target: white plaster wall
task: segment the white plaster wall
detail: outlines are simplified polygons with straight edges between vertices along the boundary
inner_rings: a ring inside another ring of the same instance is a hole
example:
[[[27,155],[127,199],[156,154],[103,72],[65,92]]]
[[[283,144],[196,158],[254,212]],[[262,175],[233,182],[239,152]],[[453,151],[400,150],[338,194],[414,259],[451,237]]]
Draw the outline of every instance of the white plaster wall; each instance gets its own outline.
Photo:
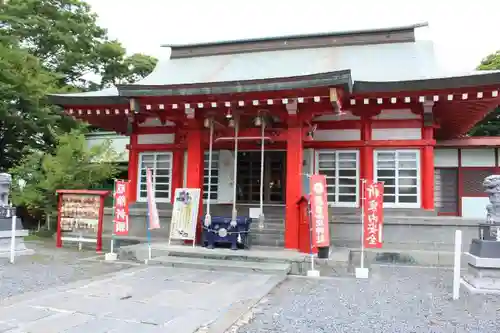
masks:
[[[163,125],[158,117],[149,117],[151,118],[147,118],[143,123],[138,124],[139,127],[160,127],[171,126],[175,126],[175,125],[173,122],[167,121]]]
[[[138,144],[169,144],[174,142],[175,134],[142,134],[138,135]]]
[[[459,162],[458,155],[458,149],[435,149],[434,152],[434,161],[435,167],[458,167]]]
[[[412,113],[410,109],[391,109],[387,110],[382,110],[380,114],[374,117],[373,119],[420,119],[421,117],[420,115]]]
[[[129,152],[126,147],[130,142],[130,137],[128,136],[121,135],[114,133],[105,133],[99,132],[101,133],[92,133],[85,136],[86,141],[89,148],[95,145],[101,144],[107,140],[109,140],[113,149],[120,154],[119,162],[128,162]]]
[[[482,148],[480,149],[461,149],[461,161],[462,167],[493,167],[496,165],[495,154],[495,148]]]
[[[490,200],[486,197],[461,197],[461,214],[463,218],[476,218],[484,222],[486,215],[486,207]]]
[[[336,130],[317,130],[314,134],[314,140],[317,141],[352,141],[361,139],[361,134],[359,129],[340,130],[334,129]]]
[[[375,140],[417,140],[421,139],[421,128],[390,128],[385,129],[385,128],[380,129],[376,128],[372,130],[372,139]]]

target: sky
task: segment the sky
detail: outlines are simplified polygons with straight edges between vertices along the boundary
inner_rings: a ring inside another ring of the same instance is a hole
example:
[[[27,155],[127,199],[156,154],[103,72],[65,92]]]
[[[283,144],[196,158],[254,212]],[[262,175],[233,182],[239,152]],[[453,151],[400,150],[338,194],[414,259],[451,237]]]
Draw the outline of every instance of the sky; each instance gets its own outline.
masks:
[[[249,0],[245,1],[229,0],[87,0],[99,17],[99,24],[107,29],[110,37],[118,39],[127,49],[128,53],[144,53],[161,58],[166,56],[167,52],[159,46],[165,44],[180,44],[295,34],[363,29],[407,25],[415,23],[427,22],[430,27],[418,29],[416,33],[417,39],[433,40],[438,63],[446,70],[462,72],[473,70],[485,56],[500,49],[499,19],[500,1],[496,0],[305,0]]]

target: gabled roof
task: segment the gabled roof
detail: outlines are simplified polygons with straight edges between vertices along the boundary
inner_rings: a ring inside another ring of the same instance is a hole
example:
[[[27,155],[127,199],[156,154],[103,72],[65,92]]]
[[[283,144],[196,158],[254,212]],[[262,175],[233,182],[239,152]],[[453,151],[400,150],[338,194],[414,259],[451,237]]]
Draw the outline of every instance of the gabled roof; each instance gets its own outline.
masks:
[[[358,93],[443,89],[462,87],[500,84],[500,72],[451,73],[441,70],[436,62],[432,41],[411,41],[401,42],[397,40],[390,43],[340,46],[335,45],[288,49],[283,49],[241,53],[237,52],[212,55],[161,59],[151,74],[135,84],[120,85],[115,88],[106,89],[99,92],[51,95],[52,103],[65,105],[118,104],[128,103],[125,98],[139,96],[166,96],[222,94],[299,89],[322,87],[343,86],[346,91]],[[195,47],[209,47],[232,44],[278,40],[286,37],[273,37],[265,39],[199,44]],[[363,32],[390,32],[408,29],[412,30],[425,24],[375,30],[366,30]],[[286,39],[311,39],[324,34],[287,36]],[[336,34],[355,34],[361,31],[336,32]],[[177,47],[191,47],[194,45],[174,46]]]
[[[306,34],[293,34],[277,36],[253,38],[233,40],[227,40],[210,42],[179,44],[163,44],[162,47],[181,48],[204,47],[232,45],[261,42],[304,39],[311,39],[321,37],[334,37],[350,35],[378,34],[381,33],[391,33],[403,31],[412,31],[418,28],[429,26],[427,22],[421,22],[423,23],[418,23],[406,25],[372,28],[333,31],[321,32]]]

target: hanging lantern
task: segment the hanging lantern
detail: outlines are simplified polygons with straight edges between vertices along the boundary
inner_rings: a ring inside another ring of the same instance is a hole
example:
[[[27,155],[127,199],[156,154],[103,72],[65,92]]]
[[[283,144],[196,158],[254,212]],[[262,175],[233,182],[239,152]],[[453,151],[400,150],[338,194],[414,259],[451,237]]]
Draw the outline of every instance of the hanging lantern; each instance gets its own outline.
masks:
[[[259,117],[254,118],[254,122],[255,126],[260,127],[262,123],[262,119],[261,116],[257,116]]]
[[[205,128],[209,128],[210,126],[211,119],[207,118],[205,118],[204,121],[204,126]]]
[[[234,119],[231,118],[228,123],[228,126],[232,128],[235,126],[235,122]]]
[[[233,118],[232,112],[230,108],[229,107],[226,113],[226,118],[229,119]]]

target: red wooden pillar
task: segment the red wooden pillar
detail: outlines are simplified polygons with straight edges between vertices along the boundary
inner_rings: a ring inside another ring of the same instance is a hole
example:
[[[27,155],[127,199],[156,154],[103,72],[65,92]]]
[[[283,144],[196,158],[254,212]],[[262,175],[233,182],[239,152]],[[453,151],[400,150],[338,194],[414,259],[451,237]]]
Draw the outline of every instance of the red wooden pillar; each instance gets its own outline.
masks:
[[[425,145],[421,150],[421,194],[422,208],[426,210],[434,210],[434,147],[431,145]],[[433,140],[433,128],[425,126],[422,130],[422,139],[427,140]]]
[[[364,116],[366,117],[362,117],[361,128],[361,139],[364,143],[364,146],[360,150],[360,178],[366,180],[367,184],[373,182],[374,178],[374,168],[373,151],[373,147],[369,146],[369,143],[372,139],[372,130],[371,121],[370,117]],[[362,193],[361,192],[362,184],[360,184],[360,190],[359,200],[361,204]]]
[[[137,186],[139,167],[139,161],[137,148],[137,134],[135,134],[135,125],[134,127],[133,132],[130,136],[129,150],[128,173],[128,179],[130,182],[129,198],[129,202],[132,203],[136,201],[137,197]]]
[[[180,149],[173,150],[172,172],[171,189],[171,203],[173,204],[174,202],[175,190],[182,187],[183,181],[184,156],[184,150]],[[177,132],[175,135],[175,143],[178,144],[180,143],[180,134]]]
[[[193,120],[193,123],[189,130],[188,137],[189,139],[187,143],[187,180],[186,184],[187,188],[200,188],[201,192],[199,206],[198,215],[196,219],[197,223],[196,234],[196,242],[201,242],[202,226],[200,218],[203,213],[203,187],[204,165],[203,135],[202,127]]]
[[[297,115],[289,115],[290,118],[287,136],[286,175],[286,200],[285,223],[285,248],[290,249],[299,249],[299,225],[300,220],[297,207],[297,203],[302,195],[302,176],[303,154],[302,129],[297,119]],[[308,237],[308,235],[300,235],[302,237]]]

